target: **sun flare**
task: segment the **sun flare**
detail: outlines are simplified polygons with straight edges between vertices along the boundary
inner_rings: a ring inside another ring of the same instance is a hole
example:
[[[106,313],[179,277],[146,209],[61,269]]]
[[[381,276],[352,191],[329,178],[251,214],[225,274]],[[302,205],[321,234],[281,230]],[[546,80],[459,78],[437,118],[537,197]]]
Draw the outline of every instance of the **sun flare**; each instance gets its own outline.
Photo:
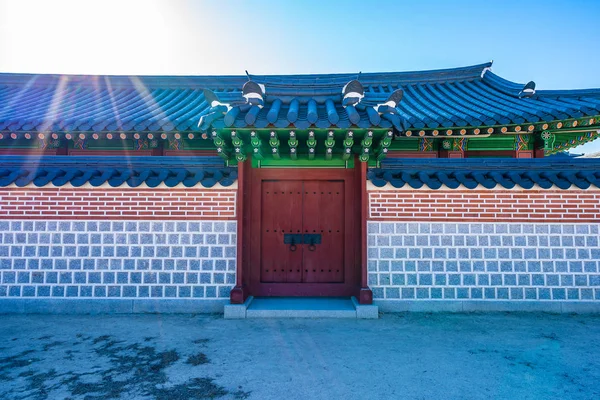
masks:
[[[75,73],[83,71],[90,74],[121,74],[125,64],[161,63],[161,58],[168,55],[170,31],[166,27],[165,20],[169,12],[169,2],[135,0],[121,1],[113,0],[95,1],[58,0],[50,2],[26,0],[21,1],[7,2],[0,10],[0,37],[6,50],[5,56],[7,60],[21,61],[25,59],[30,59],[32,72],[40,72],[47,59],[51,60],[56,72],[67,73]]]

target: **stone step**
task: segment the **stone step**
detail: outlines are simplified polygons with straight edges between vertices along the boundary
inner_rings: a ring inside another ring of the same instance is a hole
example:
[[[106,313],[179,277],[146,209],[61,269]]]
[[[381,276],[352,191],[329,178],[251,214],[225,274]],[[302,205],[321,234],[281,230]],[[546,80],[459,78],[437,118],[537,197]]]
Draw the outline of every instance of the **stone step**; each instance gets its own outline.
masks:
[[[245,303],[236,305],[230,304],[226,305],[224,315],[226,319],[255,318],[372,318],[378,318],[378,307],[374,305],[360,305],[354,297],[263,297],[255,298],[250,296]]]

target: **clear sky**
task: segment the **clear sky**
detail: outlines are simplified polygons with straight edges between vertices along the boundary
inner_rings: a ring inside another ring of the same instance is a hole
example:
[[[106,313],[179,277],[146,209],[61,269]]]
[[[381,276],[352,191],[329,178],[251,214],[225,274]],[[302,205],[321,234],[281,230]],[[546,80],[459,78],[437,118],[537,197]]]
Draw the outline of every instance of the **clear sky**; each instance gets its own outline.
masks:
[[[359,1],[305,0],[202,1],[197,0],[0,0],[0,72],[150,75],[243,74],[245,69],[254,74],[363,72],[435,69],[477,64],[494,59],[493,71],[507,79],[519,82],[536,81],[538,89],[556,89],[600,87],[600,0],[418,0]],[[600,151],[599,140],[576,150],[583,151]]]

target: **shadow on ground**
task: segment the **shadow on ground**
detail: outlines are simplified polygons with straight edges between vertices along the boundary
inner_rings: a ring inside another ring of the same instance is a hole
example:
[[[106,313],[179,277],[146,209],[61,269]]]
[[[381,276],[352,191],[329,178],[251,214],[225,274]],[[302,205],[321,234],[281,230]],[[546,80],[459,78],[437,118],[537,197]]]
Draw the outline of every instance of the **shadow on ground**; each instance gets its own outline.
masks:
[[[247,399],[250,393],[238,389],[231,391],[214,383],[214,379],[204,375],[208,370],[194,372],[194,367],[210,364],[210,360],[202,351],[209,343],[209,339],[201,338],[193,340],[183,349],[157,349],[156,336],[139,338],[132,334],[125,337],[105,334],[95,336],[86,329],[80,329],[85,332],[68,336],[62,332],[42,335],[36,338],[19,336],[8,339],[12,346],[0,347],[0,383],[10,391],[0,389],[1,398],[14,399],[49,399],[53,398],[76,399],[118,399],[147,398],[163,400],[184,399],[209,399],[222,398]],[[190,377],[179,383],[170,382],[167,371],[177,365],[188,369]],[[6,356],[7,348],[26,347],[28,349]],[[29,320],[44,317],[21,317]],[[57,333],[62,340],[53,340]]]
[[[0,329],[0,398],[11,400],[34,399],[281,399],[393,399],[397,398],[418,399],[440,398],[449,399],[583,399],[600,398],[600,317],[579,315],[522,314],[390,314],[374,321],[313,319],[303,320],[223,320],[221,316],[160,315],[94,316],[4,315]]]

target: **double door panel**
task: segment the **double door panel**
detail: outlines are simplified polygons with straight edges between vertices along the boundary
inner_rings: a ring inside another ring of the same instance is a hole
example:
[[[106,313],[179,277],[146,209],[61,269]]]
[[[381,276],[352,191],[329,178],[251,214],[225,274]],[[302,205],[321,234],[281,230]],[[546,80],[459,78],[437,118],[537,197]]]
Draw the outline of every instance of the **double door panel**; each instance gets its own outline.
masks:
[[[260,282],[265,283],[344,283],[345,207],[344,197],[345,189],[343,180],[317,180],[313,181],[285,180],[262,180],[261,191],[261,253]]]

